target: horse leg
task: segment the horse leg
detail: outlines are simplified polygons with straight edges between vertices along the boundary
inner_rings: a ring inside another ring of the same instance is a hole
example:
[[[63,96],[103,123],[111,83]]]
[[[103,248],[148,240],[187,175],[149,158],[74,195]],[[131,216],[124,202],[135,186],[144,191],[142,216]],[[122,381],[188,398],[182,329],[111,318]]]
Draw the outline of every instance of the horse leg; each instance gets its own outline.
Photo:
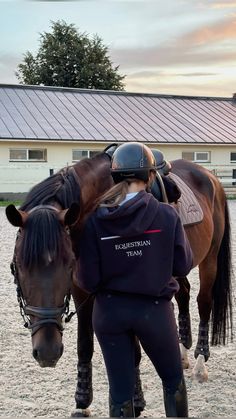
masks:
[[[77,330],[77,353],[78,357],[77,372],[77,385],[75,393],[76,411],[73,415],[75,417],[81,416],[85,417],[90,415],[90,412],[88,408],[92,402],[93,398],[92,377],[92,358],[94,350],[94,334],[92,324],[93,296],[88,299],[88,295],[78,289],[73,291],[73,296],[75,305],[77,312],[78,323]]]
[[[139,366],[141,361],[141,349],[139,341],[135,336],[135,384],[134,403],[135,417],[139,417],[141,413],[144,409],[146,405],[146,400],[145,402],[140,375],[140,370]]]
[[[192,343],[191,322],[189,309],[190,293],[190,285],[186,276],[182,278],[177,278],[179,285],[179,291],[176,293],[175,298],[177,302],[179,312],[178,317],[179,333],[179,337],[181,356],[183,368],[185,369],[189,368],[188,350],[192,347]]]
[[[207,381],[208,377],[208,372],[205,364],[210,357],[209,342],[209,323],[212,307],[212,288],[216,277],[217,263],[217,255],[215,258],[211,252],[207,257],[199,266],[200,285],[200,289],[197,298],[198,308],[200,320],[198,330],[198,338],[197,343],[194,354],[196,361],[195,365],[192,372],[192,378],[196,379],[199,382],[203,382]]]

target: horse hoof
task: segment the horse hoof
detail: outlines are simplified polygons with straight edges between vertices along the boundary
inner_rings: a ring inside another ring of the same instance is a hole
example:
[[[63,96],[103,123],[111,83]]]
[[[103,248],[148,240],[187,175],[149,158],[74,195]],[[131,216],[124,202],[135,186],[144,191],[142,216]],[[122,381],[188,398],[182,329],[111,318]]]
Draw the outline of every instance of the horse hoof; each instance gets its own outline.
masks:
[[[194,367],[192,374],[192,379],[200,383],[203,383],[208,381],[208,373],[205,369],[205,371],[201,371],[197,370],[197,372],[195,368]]]
[[[91,412],[90,409],[86,408],[87,409],[76,409],[74,410],[76,411],[72,412],[71,417],[89,417],[91,416]]]
[[[196,363],[192,371],[192,375],[191,376],[192,378],[200,383],[207,382],[208,378],[208,371],[205,364],[205,360],[204,355],[199,355],[197,359]]]
[[[189,369],[190,364],[188,360],[186,361],[185,359],[181,359],[183,369]]]
[[[190,365],[188,357],[188,351],[186,347],[181,343],[179,344],[181,355],[181,361],[183,369],[188,369]]]

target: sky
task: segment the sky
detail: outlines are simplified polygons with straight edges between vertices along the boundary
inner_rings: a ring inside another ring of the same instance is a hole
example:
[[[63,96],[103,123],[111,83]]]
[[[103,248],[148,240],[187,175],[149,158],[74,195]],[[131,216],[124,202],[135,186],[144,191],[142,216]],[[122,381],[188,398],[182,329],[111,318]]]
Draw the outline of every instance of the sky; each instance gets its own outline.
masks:
[[[35,56],[39,47],[40,33],[51,31],[51,21],[63,20],[68,24],[74,24],[79,32],[84,32],[91,37],[97,34],[108,48],[108,53],[114,66],[119,65],[119,73],[125,76],[125,90],[131,92],[199,96],[230,97],[236,92],[236,0],[88,0],[76,1],[0,0],[0,84],[19,84],[15,73],[18,64],[23,60],[24,52],[29,51]]]

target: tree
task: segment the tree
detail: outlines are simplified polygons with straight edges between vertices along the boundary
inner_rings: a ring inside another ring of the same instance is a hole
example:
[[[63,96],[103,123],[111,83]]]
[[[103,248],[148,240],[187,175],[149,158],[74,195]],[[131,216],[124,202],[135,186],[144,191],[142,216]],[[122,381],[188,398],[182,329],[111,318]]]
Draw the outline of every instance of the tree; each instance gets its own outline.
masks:
[[[103,43],[101,38],[95,34],[91,40],[86,33],[79,33],[73,24],[67,24],[63,21],[51,22],[52,32],[43,32],[40,36],[40,46],[35,58],[28,50],[24,56],[23,62],[18,65],[16,75],[21,84],[56,86],[94,89],[115,90],[124,90],[124,85],[123,81],[125,76],[118,73],[119,66],[113,67],[112,63],[108,55],[108,48]]]

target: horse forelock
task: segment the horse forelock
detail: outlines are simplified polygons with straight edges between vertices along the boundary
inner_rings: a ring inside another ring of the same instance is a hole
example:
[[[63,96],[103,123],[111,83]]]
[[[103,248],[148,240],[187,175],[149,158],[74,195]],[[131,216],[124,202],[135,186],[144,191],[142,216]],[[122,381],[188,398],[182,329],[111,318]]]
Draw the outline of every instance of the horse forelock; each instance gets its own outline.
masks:
[[[64,231],[60,221],[58,220],[56,211],[52,209],[40,207],[30,213],[26,222],[19,251],[19,255],[20,263],[29,271],[34,268],[38,268],[53,263],[55,264],[67,259],[69,254],[69,238]]]

